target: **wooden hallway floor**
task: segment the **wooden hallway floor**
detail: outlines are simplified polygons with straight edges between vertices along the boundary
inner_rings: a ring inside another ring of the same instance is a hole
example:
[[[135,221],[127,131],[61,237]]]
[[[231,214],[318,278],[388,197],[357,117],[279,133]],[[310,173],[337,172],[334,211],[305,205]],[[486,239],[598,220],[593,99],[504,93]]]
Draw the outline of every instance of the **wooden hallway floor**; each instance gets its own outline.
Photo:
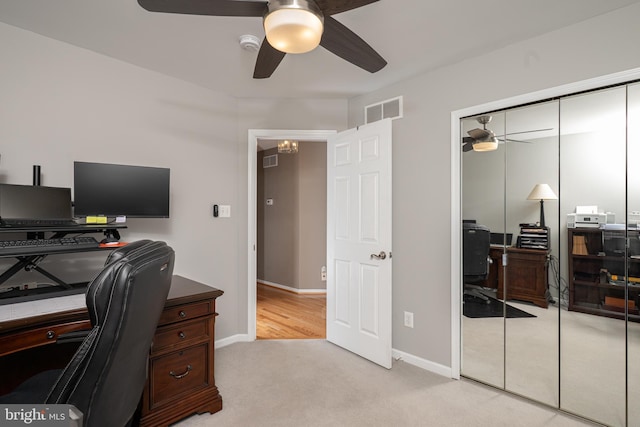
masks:
[[[326,294],[298,294],[258,283],[257,288],[257,317],[256,333],[257,339],[326,339]]]

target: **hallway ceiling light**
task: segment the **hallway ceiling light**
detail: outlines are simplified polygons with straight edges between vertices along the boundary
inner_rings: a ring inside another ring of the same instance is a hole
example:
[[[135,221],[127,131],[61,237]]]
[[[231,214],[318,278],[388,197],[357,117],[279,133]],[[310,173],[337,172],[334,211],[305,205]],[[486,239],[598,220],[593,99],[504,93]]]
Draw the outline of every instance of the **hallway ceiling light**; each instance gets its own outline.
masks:
[[[298,151],[298,145],[299,145],[298,141],[292,140],[283,140],[278,142],[278,153],[290,154],[297,153]]]

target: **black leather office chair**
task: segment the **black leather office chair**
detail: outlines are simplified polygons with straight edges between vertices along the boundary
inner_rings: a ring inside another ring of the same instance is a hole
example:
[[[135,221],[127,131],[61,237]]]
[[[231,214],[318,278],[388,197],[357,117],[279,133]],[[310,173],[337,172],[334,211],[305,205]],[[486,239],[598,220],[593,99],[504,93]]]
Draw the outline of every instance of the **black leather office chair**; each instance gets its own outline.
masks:
[[[463,267],[464,295],[469,295],[480,299],[488,303],[490,302],[489,298],[481,292],[482,287],[478,285],[488,277],[489,267],[491,260],[489,256],[490,246],[490,231],[486,226],[473,223],[463,223]]]
[[[147,376],[147,361],[152,340],[170,288],[175,256],[173,249],[162,242],[145,241],[144,243],[134,243],[114,251],[103,270],[87,285],[86,300],[92,328],[67,366],[61,371],[46,371],[27,380],[11,393],[0,398],[0,404],[22,403],[41,404],[73,404],[82,414],[84,427],[121,427],[130,424],[140,400]]]

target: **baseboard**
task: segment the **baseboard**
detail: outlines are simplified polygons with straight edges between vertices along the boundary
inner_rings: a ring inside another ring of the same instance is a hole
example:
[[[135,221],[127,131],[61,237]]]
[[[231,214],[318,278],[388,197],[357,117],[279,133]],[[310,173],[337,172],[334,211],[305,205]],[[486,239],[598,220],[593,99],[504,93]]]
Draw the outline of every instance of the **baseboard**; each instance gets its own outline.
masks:
[[[405,362],[423,369],[448,378],[454,378],[451,367],[446,366],[432,362],[428,360],[394,349],[392,349],[392,357],[396,360],[401,360]]]
[[[301,289],[292,287],[271,282],[260,279],[256,281],[261,284],[280,289],[284,290],[298,294],[326,294],[326,289]]]
[[[239,342],[249,342],[254,341],[250,339],[248,334],[237,334],[232,336],[220,339],[215,341],[214,346],[215,349],[221,348]]]

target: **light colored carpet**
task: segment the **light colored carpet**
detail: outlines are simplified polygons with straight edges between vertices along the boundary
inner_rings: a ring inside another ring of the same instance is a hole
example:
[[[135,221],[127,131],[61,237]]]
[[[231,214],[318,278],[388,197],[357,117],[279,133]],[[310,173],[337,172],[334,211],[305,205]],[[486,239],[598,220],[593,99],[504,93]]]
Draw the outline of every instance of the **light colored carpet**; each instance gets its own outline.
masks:
[[[395,361],[391,370],[384,369],[324,340],[277,340],[238,343],[216,350],[216,381],[223,399],[223,410],[215,414],[194,415],[175,425],[182,427],[211,426],[266,427],[271,426],[286,427],[347,426],[351,427],[402,426],[533,427],[540,426],[561,427],[593,425],[469,380],[453,380],[434,374],[401,361]]]

